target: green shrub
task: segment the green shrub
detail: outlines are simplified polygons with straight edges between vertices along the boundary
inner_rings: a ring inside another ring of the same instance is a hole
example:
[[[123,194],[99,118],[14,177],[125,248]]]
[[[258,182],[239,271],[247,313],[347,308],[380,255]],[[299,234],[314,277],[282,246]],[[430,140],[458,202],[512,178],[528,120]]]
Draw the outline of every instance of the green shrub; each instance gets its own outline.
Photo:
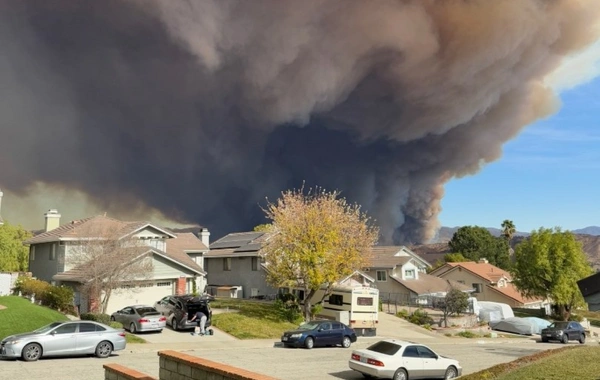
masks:
[[[569,321],[573,321],[582,322],[583,320],[583,316],[576,314],[571,314],[569,317]]]
[[[115,329],[122,329],[123,327],[122,323],[114,321],[111,321],[109,324],[109,326]]]
[[[35,296],[36,300],[42,299],[45,293],[51,285],[47,282],[36,279],[26,276],[20,276],[15,283],[15,293],[21,292],[22,295],[29,297],[33,295]]]
[[[600,327],[600,320],[592,319],[589,320],[589,321],[592,326]]]
[[[414,324],[420,325],[424,325],[428,324],[430,325],[434,324],[434,320],[429,316],[427,312],[421,309],[417,309],[412,313],[408,319],[408,321]]]
[[[399,311],[396,314],[397,317],[405,319],[408,319],[409,315],[408,311],[404,309]]]
[[[89,320],[109,325],[111,321],[110,322],[110,317],[108,314],[92,313],[83,313],[85,314],[81,314],[80,319],[83,320]]]
[[[52,285],[47,288],[45,292],[42,296],[42,304],[58,311],[69,313],[74,314],[74,305],[73,305],[74,293],[72,288],[64,286],[52,286]]]
[[[424,324],[422,327],[430,331],[432,331],[433,330],[431,325],[429,324]]]
[[[466,338],[473,338],[478,337],[478,335],[470,331],[463,331],[458,333],[455,335],[460,336]]]
[[[303,315],[298,304],[293,297],[292,299],[287,298],[287,302],[280,298],[274,302],[274,306],[278,312],[281,318],[289,322],[296,323],[303,319]]]
[[[320,314],[321,313],[323,309],[323,306],[320,302],[319,304],[313,305],[312,304],[311,311],[311,315],[313,318]]]

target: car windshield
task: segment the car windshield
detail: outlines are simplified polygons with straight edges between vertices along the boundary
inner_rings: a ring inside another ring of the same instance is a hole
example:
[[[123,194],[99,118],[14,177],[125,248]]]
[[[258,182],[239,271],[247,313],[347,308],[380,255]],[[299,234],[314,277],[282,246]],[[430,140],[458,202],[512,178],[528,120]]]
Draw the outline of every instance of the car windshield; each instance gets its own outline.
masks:
[[[553,328],[563,329],[567,328],[568,322],[554,322],[548,327]]]
[[[136,308],[137,313],[141,316],[155,315],[159,315],[160,314],[155,308],[151,307],[138,307],[140,308]]]
[[[380,341],[368,347],[367,350],[376,352],[388,355],[393,355],[397,353],[398,351],[402,346],[391,342],[381,341]]]
[[[62,322],[54,322],[52,323],[47,325],[33,331],[35,333],[45,333],[49,331],[62,324]]]
[[[309,322],[304,324],[303,324],[298,327],[298,330],[312,330],[316,329],[319,324],[317,323],[313,323]]]

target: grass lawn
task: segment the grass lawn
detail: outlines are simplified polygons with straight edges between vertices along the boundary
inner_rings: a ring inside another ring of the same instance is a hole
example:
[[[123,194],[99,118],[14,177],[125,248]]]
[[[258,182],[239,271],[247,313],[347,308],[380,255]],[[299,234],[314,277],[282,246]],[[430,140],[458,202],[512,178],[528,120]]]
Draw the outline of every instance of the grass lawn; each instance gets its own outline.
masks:
[[[279,338],[284,331],[297,327],[298,323],[292,323],[284,319],[275,307],[273,303],[261,301],[252,301],[232,299],[218,299],[210,303],[213,309],[224,309],[237,310],[237,312],[225,312],[218,314],[214,313],[212,319],[213,326],[240,339],[272,339]]]
[[[46,307],[33,304],[28,300],[24,298],[16,296],[0,296],[0,304],[7,308],[0,310],[0,339],[10,335],[31,331],[53,322],[68,320],[66,316],[57,311],[50,309]]]
[[[542,352],[529,356],[521,358],[509,363],[497,365],[482,371],[461,377],[461,380],[475,380],[484,379],[507,380],[518,380],[522,379],[533,380],[553,380],[566,379],[589,380],[598,380],[600,373],[600,346],[571,346],[558,349],[550,350]]]
[[[136,335],[126,332],[126,342],[129,343],[147,343],[147,341],[140,337]]]

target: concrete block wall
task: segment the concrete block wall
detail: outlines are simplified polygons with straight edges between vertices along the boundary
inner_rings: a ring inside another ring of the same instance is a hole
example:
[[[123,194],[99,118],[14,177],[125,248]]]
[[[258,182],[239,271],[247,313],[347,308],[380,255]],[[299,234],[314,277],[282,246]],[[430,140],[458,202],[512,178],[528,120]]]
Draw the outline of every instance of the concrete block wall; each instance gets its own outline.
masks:
[[[256,373],[242,369],[171,350],[158,352],[159,360],[159,380],[279,380],[272,377]],[[147,375],[117,364],[104,364],[105,372],[105,380],[158,380],[155,378]]]

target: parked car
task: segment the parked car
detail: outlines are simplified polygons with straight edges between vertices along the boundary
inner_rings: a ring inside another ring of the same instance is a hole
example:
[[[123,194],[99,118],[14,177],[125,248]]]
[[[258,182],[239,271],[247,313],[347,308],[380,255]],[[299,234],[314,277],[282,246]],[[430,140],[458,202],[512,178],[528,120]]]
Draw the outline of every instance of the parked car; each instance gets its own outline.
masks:
[[[354,330],[341,322],[326,320],[318,320],[305,323],[301,325],[296,329],[292,331],[285,331],[281,338],[284,347],[303,347],[310,349],[316,346],[333,346],[340,345],[345,348],[350,347],[351,343],[356,342],[357,338]]]
[[[109,357],[113,351],[123,350],[126,346],[125,333],[122,329],[115,329],[100,323],[89,321],[69,321],[67,322],[55,322],[28,333],[14,335],[4,338],[0,343],[0,358],[21,358],[26,361],[36,361],[42,357],[59,356],[71,356],[93,354],[98,357],[103,358]]]
[[[580,323],[573,321],[567,322],[555,322],[546,328],[542,329],[541,334],[541,338],[542,342],[547,342],[551,340],[559,341],[565,344],[570,340],[578,340],[581,344],[585,344],[586,334],[585,330]]]
[[[155,303],[154,308],[164,316],[166,317],[166,324],[171,326],[174,331],[194,328],[198,325],[196,321],[190,321],[198,311],[202,311],[207,317],[205,328],[211,327],[212,312],[210,306],[211,297],[207,296],[197,296],[186,294],[188,295],[180,295],[168,296]]]
[[[365,349],[353,351],[349,363],[350,368],[362,374],[366,378],[381,378],[397,380],[418,379],[451,379],[462,375],[462,368],[457,360],[452,359],[439,355],[427,346],[416,343],[391,339],[386,339],[373,344]]]
[[[111,321],[116,321],[120,323],[132,333],[140,332],[155,331],[161,332],[166,325],[166,317],[164,316],[153,307],[146,305],[135,305],[126,307],[116,312],[111,315]]]

